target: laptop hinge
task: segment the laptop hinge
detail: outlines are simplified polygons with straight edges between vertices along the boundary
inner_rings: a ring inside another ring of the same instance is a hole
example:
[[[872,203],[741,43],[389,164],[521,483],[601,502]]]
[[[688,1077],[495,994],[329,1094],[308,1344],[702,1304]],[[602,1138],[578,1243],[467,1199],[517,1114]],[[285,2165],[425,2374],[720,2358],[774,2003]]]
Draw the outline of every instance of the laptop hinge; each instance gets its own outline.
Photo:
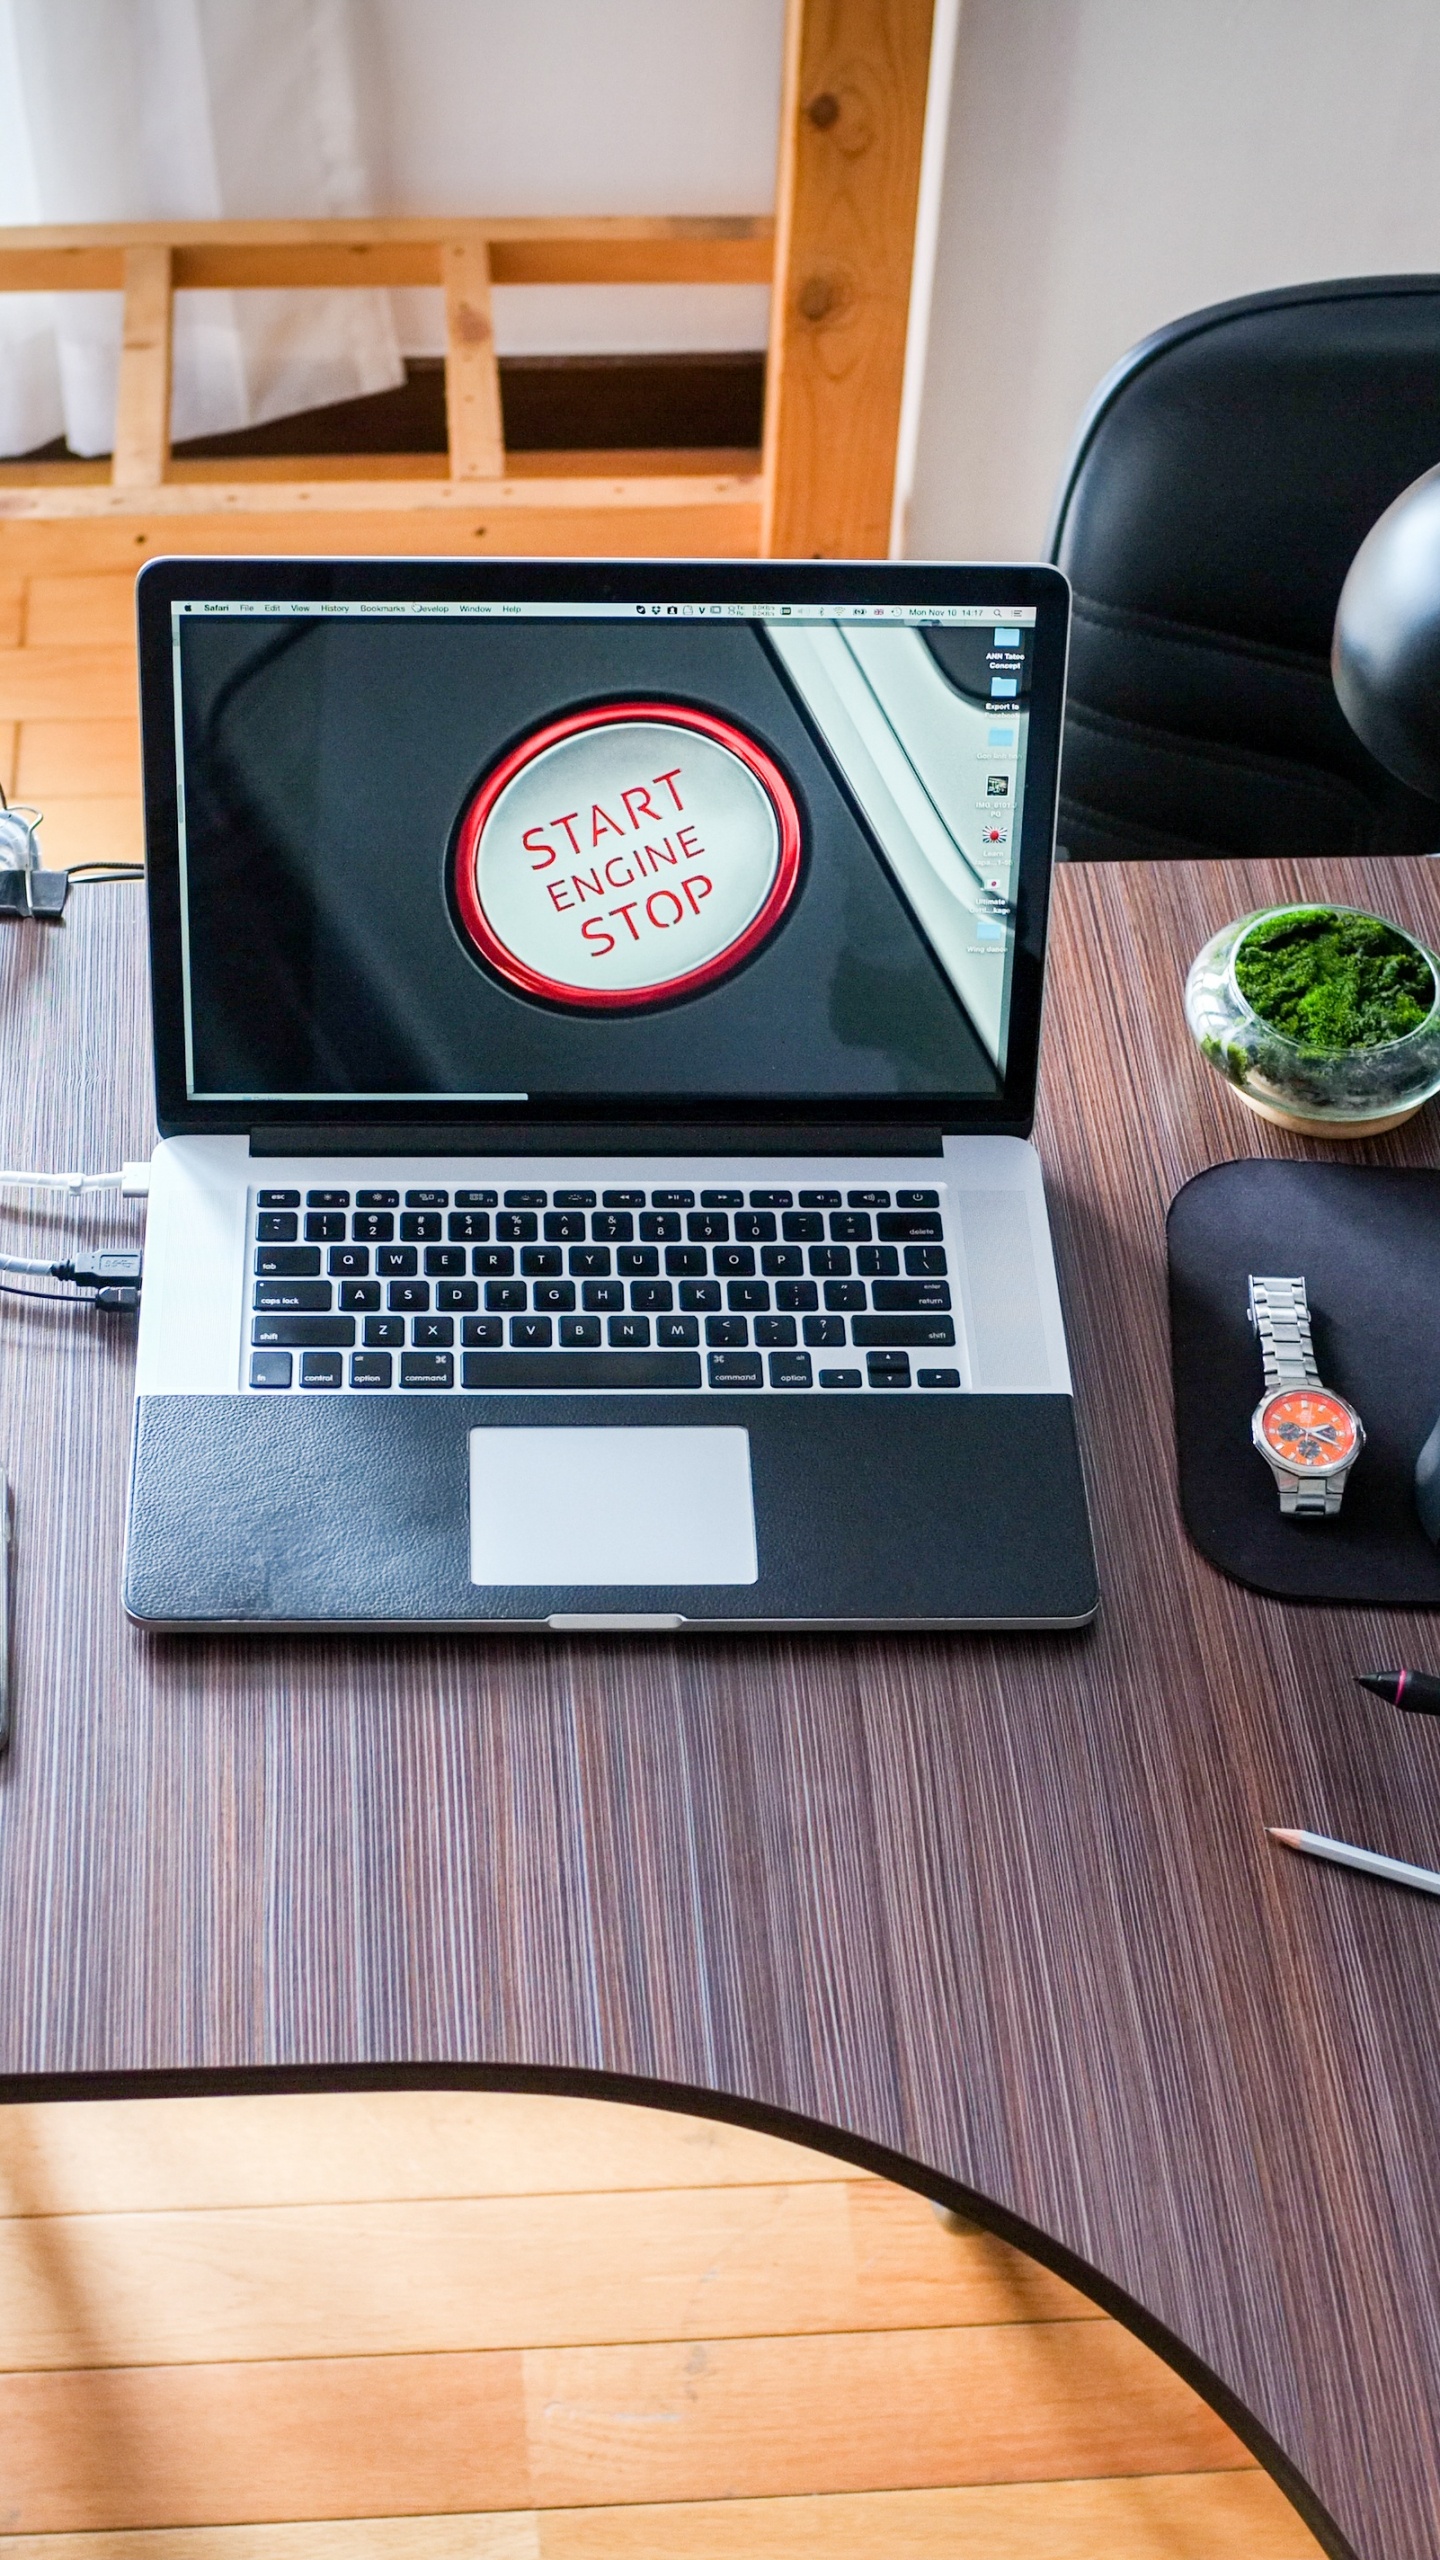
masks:
[[[930,1157],[943,1153],[942,1129],[890,1120],[821,1123],[669,1123],[576,1122],[370,1125],[331,1122],[275,1123],[251,1131],[248,1148],[252,1157],[476,1156],[825,1156]]]

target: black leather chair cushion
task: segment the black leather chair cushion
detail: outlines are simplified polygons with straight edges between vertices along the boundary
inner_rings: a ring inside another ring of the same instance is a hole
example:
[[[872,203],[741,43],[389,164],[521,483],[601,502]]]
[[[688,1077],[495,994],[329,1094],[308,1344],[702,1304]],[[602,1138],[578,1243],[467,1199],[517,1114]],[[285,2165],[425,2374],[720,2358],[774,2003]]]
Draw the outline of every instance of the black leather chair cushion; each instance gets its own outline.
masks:
[[[1063,480],[1048,553],[1070,576],[1076,595],[1059,835],[1072,859],[1430,852],[1440,846],[1440,808],[1392,780],[1351,733],[1334,697],[1328,661],[1336,604],[1349,563],[1371,525],[1403,487],[1440,459],[1440,277],[1395,277],[1306,286],[1218,306],[1177,322],[1132,350],[1099,391]]]

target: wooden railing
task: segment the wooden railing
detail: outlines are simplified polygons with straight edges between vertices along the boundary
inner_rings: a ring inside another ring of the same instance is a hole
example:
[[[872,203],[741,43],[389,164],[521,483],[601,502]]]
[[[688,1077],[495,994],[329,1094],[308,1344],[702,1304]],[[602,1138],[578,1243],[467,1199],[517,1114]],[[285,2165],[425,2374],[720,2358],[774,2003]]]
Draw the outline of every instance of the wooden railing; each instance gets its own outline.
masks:
[[[123,328],[112,460],[0,463],[0,518],[113,516],[200,517],[290,517],[337,509],[388,517],[418,509],[440,514],[443,547],[880,554],[887,546],[933,0],[790,0],[777,224],[767,217],[176,222],[0,231],[0,292],[122,292]],[[170,452],[171,358],[175,293],[196,290],[328,289],[439,285],[445,299],[447,454],[204,461]],[[491,300],[494,285],[771,283],[773,289],[764,454],[506,453]]]

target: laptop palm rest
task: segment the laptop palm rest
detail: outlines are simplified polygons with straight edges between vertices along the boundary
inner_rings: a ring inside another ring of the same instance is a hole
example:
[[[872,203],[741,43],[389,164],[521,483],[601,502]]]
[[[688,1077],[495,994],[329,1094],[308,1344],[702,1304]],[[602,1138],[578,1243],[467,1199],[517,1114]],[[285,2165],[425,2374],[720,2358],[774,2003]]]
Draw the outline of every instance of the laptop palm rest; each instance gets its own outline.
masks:
[[[469,1432],[470,1577],[480,1586],[753,1585],[758,1570],[749,1432],[719,1424],[706,1427],[493,1427]]]

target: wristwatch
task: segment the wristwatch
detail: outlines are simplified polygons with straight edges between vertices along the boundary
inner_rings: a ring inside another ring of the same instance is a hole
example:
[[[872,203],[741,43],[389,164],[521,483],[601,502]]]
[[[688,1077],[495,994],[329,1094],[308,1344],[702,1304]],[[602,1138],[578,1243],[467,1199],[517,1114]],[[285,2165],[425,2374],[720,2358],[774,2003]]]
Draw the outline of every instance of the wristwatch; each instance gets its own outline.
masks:
[[[1304,1277],[1249,1276],[1249,1315],[1262,1349],[1265,1391],[1251,1421],[1254,1445],[1274,1473],[1282,1515],[1304,1519],[1331,1518],[1339,1512],[1348,1475],[1364,1444],[1365,1432],[1359,1415],[1347,1401],[1320,1383],[1312,1345],[1310,1318]]]

